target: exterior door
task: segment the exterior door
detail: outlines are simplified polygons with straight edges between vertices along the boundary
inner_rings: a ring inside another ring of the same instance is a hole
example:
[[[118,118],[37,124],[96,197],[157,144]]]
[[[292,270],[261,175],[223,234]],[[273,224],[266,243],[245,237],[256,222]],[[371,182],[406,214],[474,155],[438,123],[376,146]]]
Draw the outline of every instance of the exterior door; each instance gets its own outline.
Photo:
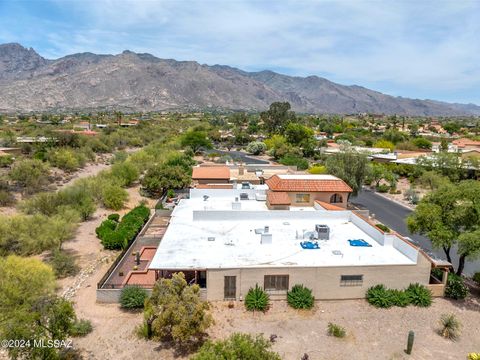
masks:
[[[224,279],[224,298],[227,299],[236,299],[236,276],[225,276]]]

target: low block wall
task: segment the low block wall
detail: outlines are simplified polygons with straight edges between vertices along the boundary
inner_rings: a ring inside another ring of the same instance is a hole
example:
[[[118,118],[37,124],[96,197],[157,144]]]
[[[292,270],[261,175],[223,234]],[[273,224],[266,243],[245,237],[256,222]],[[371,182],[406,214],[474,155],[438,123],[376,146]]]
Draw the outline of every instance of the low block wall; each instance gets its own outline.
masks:
[[[122,289],[97,289],[96,292],[96,301],[100,303],[119,303]],[[152,289],[146,289],[147,292],[149,296],[151,295],[152,291]]]

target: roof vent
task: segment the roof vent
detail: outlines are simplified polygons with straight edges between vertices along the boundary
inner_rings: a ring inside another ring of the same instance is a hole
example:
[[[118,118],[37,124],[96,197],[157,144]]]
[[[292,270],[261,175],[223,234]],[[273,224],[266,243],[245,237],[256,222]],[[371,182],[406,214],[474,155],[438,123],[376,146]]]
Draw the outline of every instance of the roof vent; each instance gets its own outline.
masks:
[[[203,200],[206,201],[208,200],[209,196],[207,195],[203,195]]]

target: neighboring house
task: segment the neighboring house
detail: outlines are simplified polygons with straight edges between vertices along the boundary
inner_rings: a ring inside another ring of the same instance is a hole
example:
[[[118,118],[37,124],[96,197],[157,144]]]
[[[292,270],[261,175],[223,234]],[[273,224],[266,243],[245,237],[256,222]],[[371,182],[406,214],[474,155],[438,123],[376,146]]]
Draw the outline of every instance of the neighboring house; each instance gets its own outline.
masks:
[[[456,146],[459,150],[480,150],[480,141],[477,141],[466,138],[462,138],[451,141],[453,142],[451,143]]]
[[[330,201],[312,200],[315,195],[338,194],[345,199],[351,189],[335,177],[309,178],[281,178],[271,181],[273,187],[281,185],[282,190],[278,192],[267,189],[265,185],[251,186],[248,190],[241,187],[229,189],[191,189],[189,198],[181,200],[173,211],[167,228],[152,260],[148,266],[148,271],[155,271],[155,279],[170,278],[174,272],[183,272],[188,282],[199,284],[201,296],[209,301],[222,300],[244,300],[248,290],[257,284],[268,292],[272,300],[286,299],[287,293],[295,284],[302,284],[311,289],[316,299],[341,299],[364,298],[368,288],[383,283],[387,288],[402,289],[413,283],[419,283],[428,287],[437,296],[443,295],[447,270],[450,264],[432,259],[420,249],[396,233],[384,233],[366,218],[335,204]],[[297,194],[310,194],[310,201],[302,201],[304,205],[282,210],[269,210],[268,200],[279,206],[285,206]],[[432,280],[430,274],[433,267],[442,268],[444,282]],[[308,244],[315,245],[309,249]]]
[[[312,206],[316,200],[335,205],[343,208],[347,208],[348,195],[353,191],[343,180],[331,175],[274,175],[265,182],[269,189],[267,193],[267,205],[274,209],[278,206]]]
[[[194,185],[199,184],[207,184],[224,183],[228,184],[230,181],[230,169],[226,166],[198,166],[193,168],[192,174],[192,178]]]

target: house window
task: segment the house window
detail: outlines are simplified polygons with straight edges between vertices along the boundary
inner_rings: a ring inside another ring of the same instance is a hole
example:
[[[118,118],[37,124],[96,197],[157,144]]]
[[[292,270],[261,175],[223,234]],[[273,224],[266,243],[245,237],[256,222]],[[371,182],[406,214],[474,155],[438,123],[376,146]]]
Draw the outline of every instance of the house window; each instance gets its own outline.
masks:
[[[224,298],[227,299],[235,299],[236,297],[236,276],[224,276]]]
[[[330,197],[330,203],[342,203],[343,201],[343,199],[341,195],[336,193],[334,194]]]
[[[308,194],[296,194],[296,202],[299,203],[309,203],[310,201],[310,195]]]
[[[264,278],[264,289],[267,291],[276,291],[274,290],[281,291],[288,291],[289,285],[289,276],[287,275],[265,275]]]
[[[340,286],[362,286],[363,284],[363,275],[341,275],[340,284]]]

